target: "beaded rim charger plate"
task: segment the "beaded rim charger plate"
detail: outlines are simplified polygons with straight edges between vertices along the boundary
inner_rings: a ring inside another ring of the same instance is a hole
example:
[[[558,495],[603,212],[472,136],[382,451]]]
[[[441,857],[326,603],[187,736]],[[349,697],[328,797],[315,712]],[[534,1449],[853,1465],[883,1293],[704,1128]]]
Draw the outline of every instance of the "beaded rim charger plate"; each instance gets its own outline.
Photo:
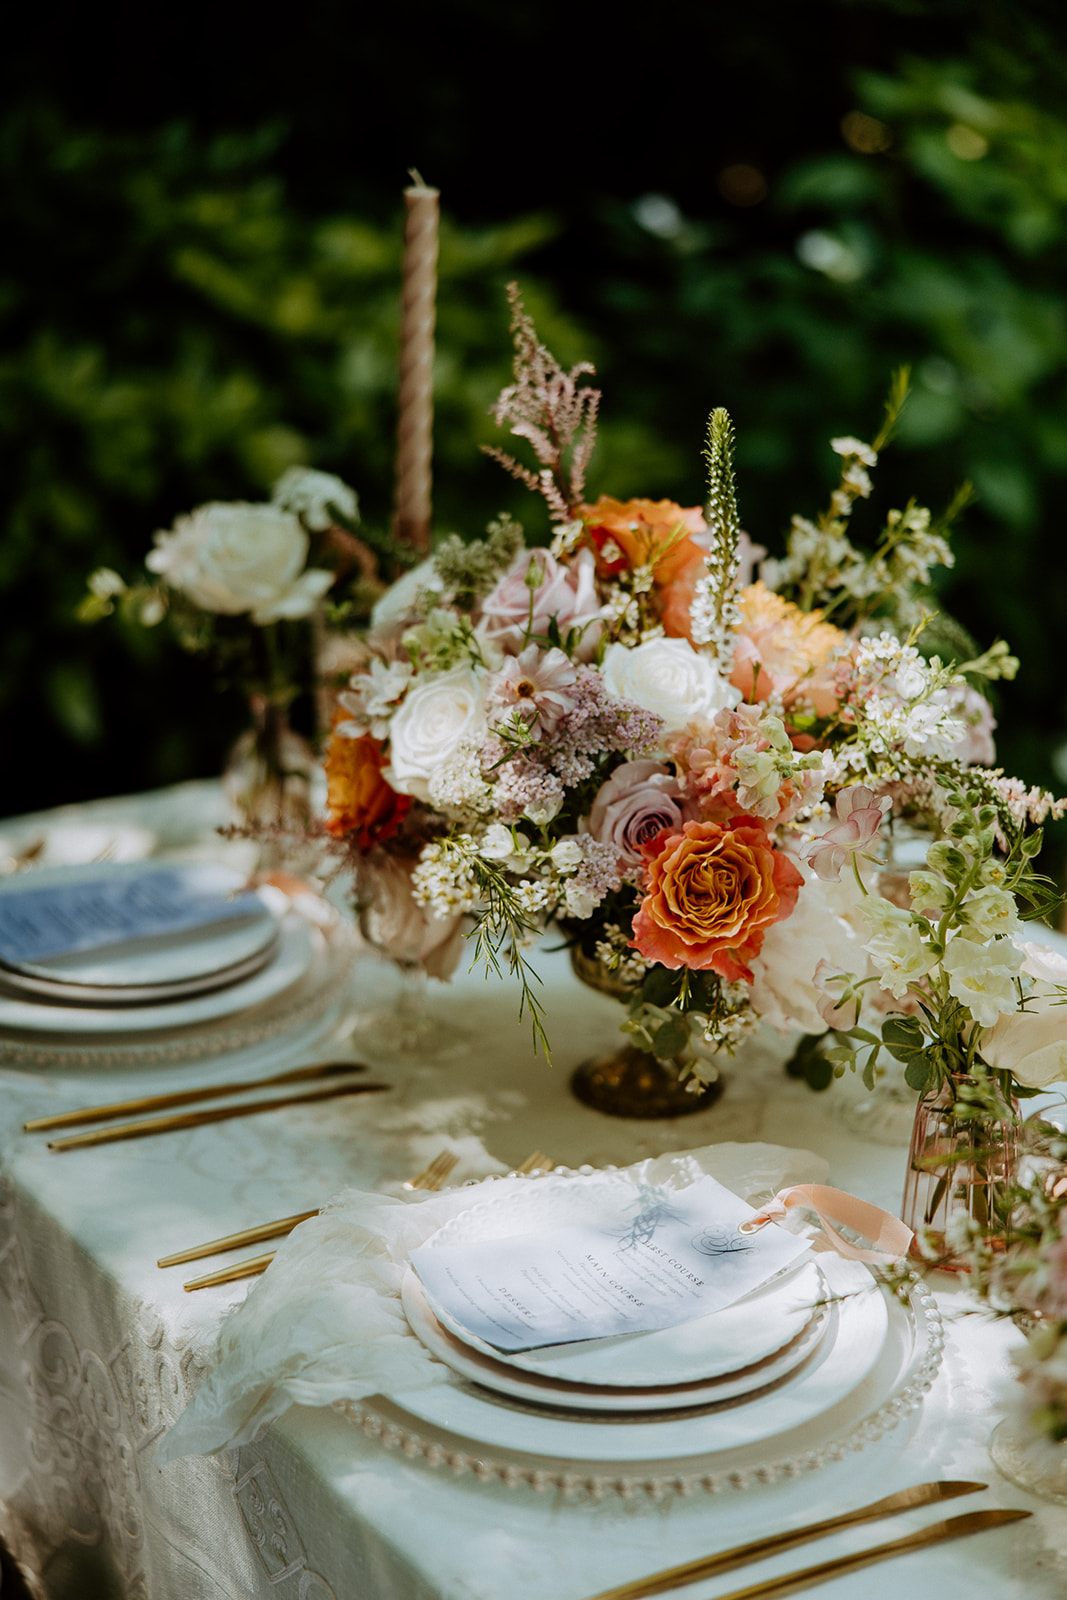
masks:
[[[337,1402],[335,1408],[389,1448],[459,1475],[593,1497],[647,1495],[657,1500],[674,1493],[717,1492],[772,1482],[826,1466],[884,1435],[918,1407],[940,1369],[944,1344],[943,1324],[931,1291],[913,1274],[902,1284],[899,1294],[878,1290],[886,1309],[885,1338],[865,1377],[815,1415],[801,1422],[790,1402],[800,1384],[788,1381],[763,1397],[675,1417],[622,1418],[541,1412],[516,1400],[508,1402],[459,1381],[399,1397]],[[771,1406],[770,1426],[757,1441],[731,1442],[712,1436],[717,1420],[758,1406]],[[821,1348],[832,1354],[839,1341],[828,1335]]]
[[[346,980],[355,951],[352,931],[337,917],[321,926],[310,926],[299,916],[291,912],[283,926],[283,939],[276,960],[250,981],[203,1000],[237,996],[238,1003],[219,1015],[198,1017],[189,1014],[196,1001],[173,1007],[153,1007],[153,1014],[166,1010],[180,1014],[170,1027],[65,1035],[14,1029],[0,1020],[0,1065],[26,1070],[88,1071],[137,1069],[203,1060],[260,1046],[321,1020],[343,1001]],[[257,995],[258,987],[283,957],[286,934],[291,927],[295,960],[285,982]],[[130,1017],[127,1010],[115,1016]]]

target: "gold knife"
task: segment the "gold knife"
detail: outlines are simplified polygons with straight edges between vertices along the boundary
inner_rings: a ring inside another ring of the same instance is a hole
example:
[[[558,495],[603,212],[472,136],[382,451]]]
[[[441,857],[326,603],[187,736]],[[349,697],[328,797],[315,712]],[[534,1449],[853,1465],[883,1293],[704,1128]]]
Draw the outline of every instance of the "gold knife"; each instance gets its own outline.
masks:
[[[1029,1517],[1032,1512],[1013,1509],[992,1509],[971,1513],[933,1524],[915,1534],[859,1552],[719,1596],[716,1600],[769,1600],[898,1555],[983,1531]]]
[[[55,1151],[64,1151],[159,1134],[181,1129],[186,1129],[266,1111],[312,1103],[342,1096],[367,1094],[386,1091],[391,1085],[361,1082],[308,1091],[301,1094],[274,1097],[235,1105],[161,1116],[84,1132],[49,1142],[48,1149]]]
[[[23,1131],[36,1132],[108,1120],[113,1117],[166,1110],[200,1101],[239,1094],[248,1090],[272,1087],[367,1070],[365,1064],[355,1061],[319,1063],[293,1069],[268,1077],[150,1096],[88,1108],[53,1114],[32,1119],[23,1124]]]
[[[940,1502],[985,1489],[989,1486],[978,1482],[952,1480],[925,1483],[899,1491],[871,1504],[795,1530],[787,1531],[662,1571],[593,1596],[590,1600],[637,1600],[774,1555],[800,1544],[847,1527],[893,1515],[916,1507]]]

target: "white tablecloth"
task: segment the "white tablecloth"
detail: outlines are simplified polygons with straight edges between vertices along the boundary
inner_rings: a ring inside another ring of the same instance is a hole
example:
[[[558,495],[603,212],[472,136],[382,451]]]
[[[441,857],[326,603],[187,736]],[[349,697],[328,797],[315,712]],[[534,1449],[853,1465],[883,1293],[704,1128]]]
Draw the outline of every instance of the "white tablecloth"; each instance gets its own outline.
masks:
[[[540,957],[555,1054],[551,1067],[534,1056],[510,986],[463,974],[431,997],[435,1012],[469,1032],[470,1050],[449,1066],[384,1064],[393,1092],[58,1156],[19,1130],[26,1116],[68,1106],[260,1072],[262,1053],[179,1067],[63,1075],[2,1069],[0,1231],[0,1532],[47,1600],[265,1600],[574,1600],[659,1567],[869,1501],[895,1488],[937,1477],[982,1479],[991,1490],[949,1511],[996,1504],[1029,1507],[1032,1520],[808,1590],[842,1600],[878,1600],[901,1591],[946,1600],[973,1600],[974,1593],[1051,1600],[1067,1594],[1067,1515],[1000,1480],[985,1450],[993,1425],[1016,1398],[1007,1354],[1019,1335],[970,1312],[965,1293],[950,1284],[940,1300],[949,1325],[946,1362],[921,1411],[863,1451],[795,1481],[743,1492],[592,1503],[453,1476],[394,1454],[334,1413],[294,1408],[258,1442],[221,1457],[155,1465],[155,1443],[201,1379],[224,1311],[250,1291],[247,1282],[187,1296],[180,1283],[199,1267],[158,1270],[157,1256],[274,1217],[314,1207],[345,1184],[372,1188],[406,1178],[449,1140],[470,1155],[455,1177],[485,1173],[484,1148],[506,1169],[540,1147],[562,1163],[599,1165],[724,1140],[756,1140],[813,1150],[829,1158],[832,1182],[896,1210],[906,1152],[859,1141],[842,1127],[834,1107],[858,1089],[846,1082],[821,1097],[782,1076],[780,1044],[759,1041],[730,1067],[726,1094],[712,1109],[676,1123],[642,1124],[606,1118],[573,1102],[566,1085],[575,1063],[614,1042],[616,1006],[578,987],[560,954]],[[201,846],[221,807],[213,786],[198,785],[67,814],[106,829],[115,818],[148,826],[170,850]],[[929,1511],[849,1534],[693,1588],[700,1600],[935,1520]],[[378,1000],[392,977],[370,954],[358,962],[352,1001]],[[32,843],[51,818],[0,826],[8,852]],[[330,1053],[330,1041],[302,1039],[293,1060]]]

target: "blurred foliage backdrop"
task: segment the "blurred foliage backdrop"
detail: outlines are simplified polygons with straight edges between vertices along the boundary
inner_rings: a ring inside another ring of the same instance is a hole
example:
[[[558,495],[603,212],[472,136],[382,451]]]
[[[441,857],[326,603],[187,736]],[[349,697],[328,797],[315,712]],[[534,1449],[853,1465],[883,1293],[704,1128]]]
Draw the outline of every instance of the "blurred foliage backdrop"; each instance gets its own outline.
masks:
[[[242,709],[214,691],[201,666],[159,637],[73,621],[87,571],[105,563],[133,578],[156,529],[206,499],[261,498],[282,468],[298,461],[339,472],[360,491],[365,518],[384,527],[391,512],[402,190],[410,164],[443,189],[435,487],[437,527],[474,534],[503,506],[541,533],[541,511],[476,449],[495,432],[486,411],[510,365],[504,283],[517,275],[545,340],[562,360],[594,359],[606,398],[590,491],[701,500],[700,444],[707,410],[725,403],[737,422],[743,520],[754,538],[778,550],[790,512],[819,506],[833,474],[832,433],[873,434],[892,367],[910,362],[916,383],[897,442],[883,462],[870,519],[913,494],[939,508],[966,477],[979,495],[957,535],[958,566],[943,585],[945,602],[984,643],[1004,634],[1023,656],[1023,673],[999,697],[1001,759],[1031,782],[1064,785],[1067,696],[1060,667],[1067,574],[1060,552],[1067,451],[1067,45],[1060,8],[1046,0],[752,0],[744,8],[690,7],[628,24],[579,0],[411,0],[402,10],[310,0],[277,23],[249,4],[90,8],[61,0],[9,16],[1,65],[0,428],[4,457],[0,585],[5,617],[0,658],[6,813],[218,771]],[[583,20],[597,46],[578,48]]]

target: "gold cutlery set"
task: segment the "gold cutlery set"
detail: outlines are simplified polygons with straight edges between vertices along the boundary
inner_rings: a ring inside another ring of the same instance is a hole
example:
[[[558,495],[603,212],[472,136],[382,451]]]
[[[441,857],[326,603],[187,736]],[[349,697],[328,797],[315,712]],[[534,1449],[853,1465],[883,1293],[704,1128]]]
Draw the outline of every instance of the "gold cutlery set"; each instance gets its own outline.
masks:
[[[23,1125],[25,1132],[42,1132],[108,1121],[114,1117],[132,1117],[144,1112],[168,1112],[49,1141],[48,1148],[60,1152],[192,1128],[257,1113],[351,1095],[385,1092],[390,1084],[347,1081],[353,1075],[367,1070],[365,1064],[351,1060],[312,1064],[263,1078],[145,1097],[31,1119]],[[251,1090],[280,1087],[340,1077],[346,1081],[298,1093],[187,1112],[174,1109],[206,1100],[221,1099]]]
[[[385,1092],[390,1084],[347,1080],[368,1068],[355,1060],[311,1064],[265,1077],[143,1097],[34,1118],[23,1123],[24,1132],[43,1132],[106,1122],[123,1116],[136,1119],[48,1141],[48,1149],[60,1152],[161,1134],[259,1113],[351,1095]],[[271,1221],[158,1259],[157,1266],[166,1268],[289,1235],[299,1224],[318,1214],[318,1208]],[[271,1251],[184,1283],[186,1292],[260,1275],[275,1257]],[[223,1099],[253,1090],[278,1088],[342,1076],[346,1081],[326,1087],[192,1111],[177,1110],[207,1100]],[[435,1191],[443,1188],[461,1158],[446,1148],[403,1187],[411,1191]],[[522,1175],[553,1169],[551,1157],[537,1149],[515,1170]],[[148,1111],[164,1115],[141,1116]]]
[[[774,1556],[795,1546],[853,1526],[986,1489],[988,1485],[979,1482],[947,1481],[927,1483],[905,1489],[864,1507],[801,1528],[780,1533],[700,1559],[598,1593],[590,1600],[640,1600]],[[1031,1512],[1013,1509],[988,1509],[937,1522],[901,1538],[717,1596],[715,1600],[771,1600],[886,1559],[1027,1518]]]

